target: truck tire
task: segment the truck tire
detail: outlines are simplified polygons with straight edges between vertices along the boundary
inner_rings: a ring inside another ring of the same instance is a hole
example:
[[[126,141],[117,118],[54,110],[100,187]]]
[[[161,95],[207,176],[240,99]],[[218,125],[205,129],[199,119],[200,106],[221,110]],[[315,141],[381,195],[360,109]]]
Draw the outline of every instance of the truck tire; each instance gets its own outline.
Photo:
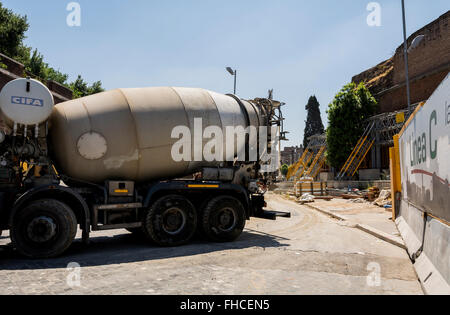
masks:
[[[13,224],[11,231],[11,239],[14,246],[20,254],[30,258],[52,258],[60,255],[66,251],[72,243],[76,235],[77,229],[77,220],[72,210],[65,204],[59,201],[51,199],[44,199],[31,202],[21,209],[14,215]]]
[[[237,239],[242,234],[246,221],[245,209],[240,201],[230,196],[219,196],[219,197],[212,199],[205,208],[202,215],[202,230],[209,240],[216,242],[231,242]]]
[[[154,203],[147,212],[144,219],[144,231],[148,239],[160,246],[171,247],[183,245],[189,242],[195,234],[197,226],[197,213],[195,208],[191,202],[183,196],[174,195],[170,195],[161,198]]]
[[[211,198],[206,198],[206,199],[202,201],[202,202],[199,207],[198,205],[197,212],[198,219],[197,222],[197,230],[195,234],[196,237],[201,240],[206,240],[208,239],[203,230],[203,224],[202,222],[203,218],[203,214],[207,205],[213,199]]]

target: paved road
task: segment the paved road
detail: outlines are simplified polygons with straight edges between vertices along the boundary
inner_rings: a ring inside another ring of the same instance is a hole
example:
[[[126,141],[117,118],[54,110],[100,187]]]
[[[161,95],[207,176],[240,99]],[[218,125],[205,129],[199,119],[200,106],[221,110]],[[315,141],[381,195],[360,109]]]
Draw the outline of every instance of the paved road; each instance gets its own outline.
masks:
[[[276,195],[268,195],[269,207],[275,210],[293,212],[293,218],[270,221],[254,219],[248,223],[246,231],[237,242],[229,244],[212,244],[197,240],[190,245],[178,248],[157,248],[139,241],[124,230],[93,234],[92,244],[87,249],[78,240],[64,257],[45,261],[23,260],[5,246],[10,242],[7,237],[0,238],[0,294],[301,294],[423,294],[411,263],[405,251],[358,230]],[[68,264],[74,262],[79,264],[81,269],[67,269]]]

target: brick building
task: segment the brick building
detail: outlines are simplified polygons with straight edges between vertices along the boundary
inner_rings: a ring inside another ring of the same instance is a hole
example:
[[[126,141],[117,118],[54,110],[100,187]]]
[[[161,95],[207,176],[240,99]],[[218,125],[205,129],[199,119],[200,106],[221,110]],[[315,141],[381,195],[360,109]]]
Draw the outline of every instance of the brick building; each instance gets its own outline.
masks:
[[[284,164],[291,165],[297,162],[303,154],[304,151],[303,146],[297,147],[299,146],[294,146],[296,147],[286,147],[281,153],[281,164]]]
[[[8,82],[18,78],[26,77],[27,76],[24,65],[0,53],[0,62],[6,66],[6,69],[0,67],[0,91]],[[49,89],[52,93],[56,104],[66,101],[71,100],[73,96],[72,91],[66,87],[56,82],[52,81],[47,81],[46,84]]]
[[[419,46],[409,52],[409,70],[411,93],[411,103],[416,104],[427,100],[445,78],[450,71],[450,10],[437,19],[417,31],[408,38],[408,48],[416,37],[424,34],[424,39],[420,42]],[[356,83],[364,82],[378,101],[380,114],[385,114],[407,109],[407,103],[406,82],[403,44],[397,48],[393,57],[353,77],[352,81]],[[389,169],[389,145],[377,143],[363,163],[364,168],[378,170]]]
[[[416,37],[423,34],[425,37],[417,48],[413,50],[409,53],[409,70],[411,89],[411,100],[412,104],[419,103],[428,99],[450,71],[450,10],[437,19],[414,33],[408,39],[408,47]],[[352,81],[356,83],[365,82],[379,103],[381,113],[393,112],[407,108],[406,83],[405,72],[404,53],[403,44],[397,48],[393,57],[366,71],[353,77]]]

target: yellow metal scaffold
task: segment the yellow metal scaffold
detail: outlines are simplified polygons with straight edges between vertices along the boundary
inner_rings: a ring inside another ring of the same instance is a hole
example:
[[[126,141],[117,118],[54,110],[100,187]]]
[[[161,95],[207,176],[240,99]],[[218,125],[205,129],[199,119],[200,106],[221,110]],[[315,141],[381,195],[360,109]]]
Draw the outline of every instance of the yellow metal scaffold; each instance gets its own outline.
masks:
[[[310,143],[308,147],[298,161],[298,162],[290,167],[287,176],[288,181],[293,178],[297,181],[306,175],[306,177],[316,177],[322,168],[325,163],[326,157],[327,146],[326,145],[326,135],[317,135],[310,138]]]
[[[370,123],[367,127],[363,135],[359,140],[356,146],[348,159],[341,170],[336,179],[338,180],[351,179],[356,173],[372,147],[375,142],[375,137],[373,131],[374,127],[374,123]]]
[[[307,149],[306,149],[303,154],[298,161],[294,165],[290,166],[287,175],[287,180],[289,180],[300,172],[302,174],[304,173],[308,166],[307,166],[311,160],[313,156],[313,153]]]
[[[318,175],[320,171],[323,167],[325,163],[326,159],[326,154],[327,150],[326,145],[323,145],[320,149],[315,158],[313,162],[305,174],[305,177],[314,178]],[[299,179],[302,177],[300,176],[297,178]]]

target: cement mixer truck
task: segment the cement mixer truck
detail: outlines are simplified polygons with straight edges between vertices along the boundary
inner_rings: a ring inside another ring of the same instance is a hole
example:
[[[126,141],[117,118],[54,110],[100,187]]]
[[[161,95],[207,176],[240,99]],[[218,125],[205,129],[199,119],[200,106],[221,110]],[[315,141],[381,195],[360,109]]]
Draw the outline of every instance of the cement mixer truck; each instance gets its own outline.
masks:
[[[124,229],[159,246],[178,246],[188,243],[197,232],[213,242],[228,242],[237,240],[250,216],[275,220],[278,216],[290,217],[288,213],[264,210],[264,179],[261,172],[270,159],[261,159],[273,151],[273,141],[282,124],[280,103],[269,99],[243,100],[234,95],[225,95],[201,89],[169,87],[113,90],[55,105],[52,95],[45,85],[33,79],[24,78],[9,82],[0,93],[0,230],[9,230],[13,247],[22,255],[32,258],[47,258],[61,255],[70,247],[80,228],[83,242],[88,243],[91,232],[115,229]],[[230,127],[235,133],[224,132]],[[212,137],[217,141],[211,145]]]

